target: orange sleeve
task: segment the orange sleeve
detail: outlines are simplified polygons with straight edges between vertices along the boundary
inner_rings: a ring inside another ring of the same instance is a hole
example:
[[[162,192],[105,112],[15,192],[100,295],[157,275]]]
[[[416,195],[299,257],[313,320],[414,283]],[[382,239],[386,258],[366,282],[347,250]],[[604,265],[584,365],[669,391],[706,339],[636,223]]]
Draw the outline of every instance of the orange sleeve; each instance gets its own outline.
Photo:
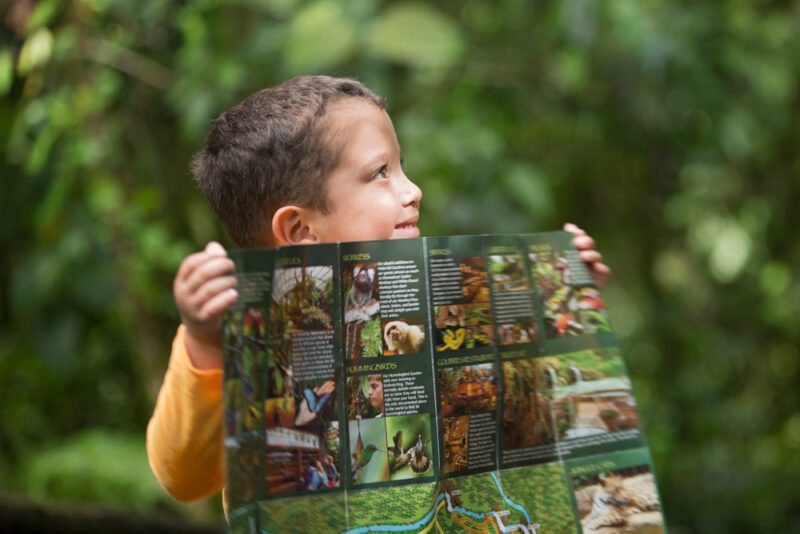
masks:
[[[173,342],[169,365],[157,399],[155,408],[147,429],[147,450],[151,469],[164,489],[177,500],[193,500],[209,496],[221,490],[225,483],[223,459],[222,412],[222,370],[198,370],[192,363],[184,343],[184,326],[180,326]]]

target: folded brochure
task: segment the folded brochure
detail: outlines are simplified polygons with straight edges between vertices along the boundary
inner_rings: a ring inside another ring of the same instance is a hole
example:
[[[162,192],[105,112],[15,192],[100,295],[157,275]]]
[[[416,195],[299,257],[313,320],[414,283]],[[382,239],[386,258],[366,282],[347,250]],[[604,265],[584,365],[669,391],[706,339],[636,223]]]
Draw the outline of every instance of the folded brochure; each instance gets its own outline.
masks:
[[[665,530],[654,476],[627,370],[616,344],[602,298],[566,232],[540,234],[455,236],[232,251],[240,298],[223,319],[224,423],[230,527],[232,532],[386,532],[659,533]]]

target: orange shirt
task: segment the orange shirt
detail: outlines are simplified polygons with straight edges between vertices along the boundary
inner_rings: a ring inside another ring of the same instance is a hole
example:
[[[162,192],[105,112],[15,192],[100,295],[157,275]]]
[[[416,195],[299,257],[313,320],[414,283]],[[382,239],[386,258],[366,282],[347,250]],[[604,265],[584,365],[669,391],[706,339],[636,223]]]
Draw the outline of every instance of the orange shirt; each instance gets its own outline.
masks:
[[[221,490],[225,484],[224,457],[222,426],[222,386],[223,370],[198,370],[193,364],[185,347],[184,338],[185,327],[181,324],[173,342],[169,365],[147,431],[147,451],[151,468],[162,487],[176,499],[187,501],[207,497]]]

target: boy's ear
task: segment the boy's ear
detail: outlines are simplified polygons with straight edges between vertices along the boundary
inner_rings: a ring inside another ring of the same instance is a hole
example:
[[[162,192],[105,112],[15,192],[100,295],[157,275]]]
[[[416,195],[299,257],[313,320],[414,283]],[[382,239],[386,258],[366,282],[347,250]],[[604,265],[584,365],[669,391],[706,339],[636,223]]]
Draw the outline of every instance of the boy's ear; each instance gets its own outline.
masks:
[[[272,220],[272,231],[276,242],[276,246],[281,246],[307,244],[312,244],[318,241],[316,236],[312,231],[309,225],[310,214],[308,210],[297,206],[290,205],[279,208],[275,213]]]

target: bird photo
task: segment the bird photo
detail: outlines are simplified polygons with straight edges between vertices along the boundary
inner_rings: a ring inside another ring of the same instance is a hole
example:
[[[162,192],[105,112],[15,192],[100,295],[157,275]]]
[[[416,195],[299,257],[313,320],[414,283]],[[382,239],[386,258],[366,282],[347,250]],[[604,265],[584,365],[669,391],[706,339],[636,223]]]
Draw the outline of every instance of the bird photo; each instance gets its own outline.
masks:
[[[370,443],[364,447],[360,448],[358,452],[353,454],[353,463],[351,471],[352,480],[355,482],[363,482],[358,478],[363,468],[369,464],[373,457],[375,452],[382,452],[375,445]]]
[[[431,459],[426,450],[427,441],[423,441],[422,433],[418,433],[416,438],[411,445],[406,448],[403,447],[403,431],[398,431],[393,438],[393,446],[390,450],[390,470],[392,474],[398,473],[402,469],[406,467],[410,468],[415,473],[424,473],[429,470],[431,463]]]
[[[430,418],[429,414],[418,414],[414,415],[391,417],[387,419],[387,450],[387,454],[391,480],[397,480],[434,475],[433,460],[431,443]]]
[[[350,440],[351,466],[351,482],[358,484],[366,484],[389,480],[389,469],[386,450],[380,447],[385,443],[385,421],[381,419],[357,420],[349,422]]]

